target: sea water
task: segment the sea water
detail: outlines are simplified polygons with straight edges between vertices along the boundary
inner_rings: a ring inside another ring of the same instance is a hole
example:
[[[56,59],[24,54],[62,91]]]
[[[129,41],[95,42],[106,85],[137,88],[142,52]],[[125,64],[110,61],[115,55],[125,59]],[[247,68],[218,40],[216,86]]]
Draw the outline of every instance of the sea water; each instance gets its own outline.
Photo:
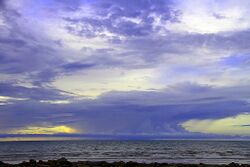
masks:
[[[83,141],[50,141],[28,142],[0,142],[0,161],[11,163],[16,163],[30,160],[28,159],[43,160],[49,160],[64,157],[71,161],[106,161],[110,162],[117,161],[129,161],[144,162],[148,163],[153,162],[182,163],[195,163],[218,164],[225,164],[233,162],[242,163],[250,163],[250,141],[185,141],[181,140],[161,141],[99,141],[101,140],[91,141],[81,140]]]

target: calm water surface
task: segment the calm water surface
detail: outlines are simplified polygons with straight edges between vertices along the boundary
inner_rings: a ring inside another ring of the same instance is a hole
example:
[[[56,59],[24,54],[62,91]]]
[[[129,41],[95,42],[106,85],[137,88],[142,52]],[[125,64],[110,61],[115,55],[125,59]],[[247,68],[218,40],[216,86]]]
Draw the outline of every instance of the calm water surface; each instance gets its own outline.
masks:
[[[12,163],[17,163],[26,160],[32,159],[41,160],[56,159],[64,157],[72,161],[86,160],[95,161],[99,161],[103,160],[112,162],[113,161],[126,161],[149,162],[158,162],[199,163],[220,164],[233,162],[244,163],[250,163],[250,141],[43,141],[41,142],[0,142],[0,161]]]

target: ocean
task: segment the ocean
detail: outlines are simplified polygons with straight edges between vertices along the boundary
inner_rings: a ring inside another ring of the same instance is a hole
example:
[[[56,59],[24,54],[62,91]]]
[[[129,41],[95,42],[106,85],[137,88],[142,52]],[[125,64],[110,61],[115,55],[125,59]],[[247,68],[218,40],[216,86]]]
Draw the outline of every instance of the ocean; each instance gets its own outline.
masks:
[[[101,140],[93,141],[87,141],[84,140],[80,141],[50,141],[28,142],[0,142],[0,161],[11,163],[17,163],[31,159],[40,160],[49,160],[64,157],[71,161],[106,161],[110,162],[117,161],[125,161],[148,162],[146,163],[155,162],[182,163],[195,163],[218,164],[227,164],[233,162],[242,163],[250,163],[250,141],[185,141],[181,140],[161,141],[99,141]]]

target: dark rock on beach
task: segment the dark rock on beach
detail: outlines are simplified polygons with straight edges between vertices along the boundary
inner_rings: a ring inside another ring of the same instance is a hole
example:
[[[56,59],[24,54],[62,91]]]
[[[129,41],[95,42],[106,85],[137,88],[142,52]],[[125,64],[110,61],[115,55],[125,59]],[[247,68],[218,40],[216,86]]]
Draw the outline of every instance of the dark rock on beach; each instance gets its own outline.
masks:
[[[152,163],[147,163],[127,162],[122,162],[124,161],[117,162],[113,162],[111,163],[103,161],[94,162],[88,161],[69,162],[66,158],[60,158],[62,159],[55,160],[41,161],[31,160],[28,162],[24,162],[17,164],[8,164],[0,161],[0,167],[250,167],[250,164],[241,164],[235,163],[233,162],[227,165],[219,165],[199,164],[182,164],[164,163],[156,163],[158,162]]]

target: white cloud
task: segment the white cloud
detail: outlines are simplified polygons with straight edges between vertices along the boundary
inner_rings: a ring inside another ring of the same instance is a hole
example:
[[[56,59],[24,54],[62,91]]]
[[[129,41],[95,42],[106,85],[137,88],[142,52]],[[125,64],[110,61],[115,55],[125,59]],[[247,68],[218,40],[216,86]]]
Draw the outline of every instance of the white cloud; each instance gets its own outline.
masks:
[[[6,25],[4,19],[2,15],[2,12],[0,12],[0,26],[5,26]]]
[[[68,100],[41,100],[40,102],[44,103],[55,104],[68,104],[72,102]]]
[[[0,102],[7,102],[13,100],[25,100],[28,98],[18,98],[6,96],[0,96]]]
[[[186,32],[195,33],[214,33],[236,31],[240,31],[248,29],[250,27],[249,14],[250,16],[249,9],[250,5],[249,1],[240,0],[242,1],[231,0],[227,1],[223,0],[219,1],[203,0],[205,1],[197,0],[188,0],[186,1],[179,1],[175,4],[177,4],[176,9],[181,11],[182,14],[178,17],[180,22],[174,23],[169,23],[166,25],[167,29],[174,31]]]

